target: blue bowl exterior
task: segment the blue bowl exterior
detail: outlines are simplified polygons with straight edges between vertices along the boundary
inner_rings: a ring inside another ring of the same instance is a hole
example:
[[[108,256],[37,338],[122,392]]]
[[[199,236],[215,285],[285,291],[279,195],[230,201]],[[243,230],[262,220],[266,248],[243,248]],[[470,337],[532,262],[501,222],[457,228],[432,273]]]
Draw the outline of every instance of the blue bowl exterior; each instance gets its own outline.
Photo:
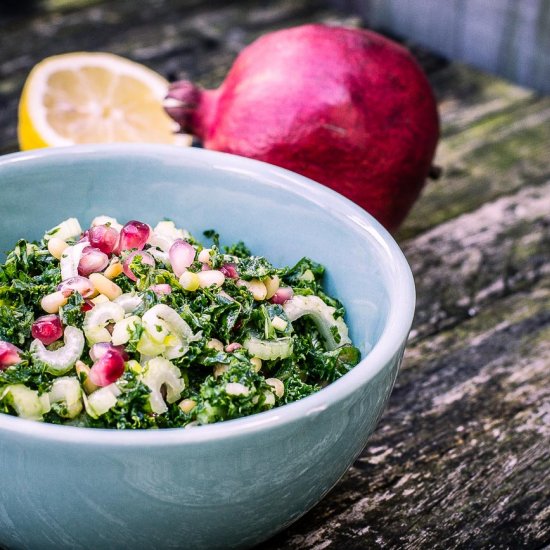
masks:
[[[197,548],[217,548],[248,547],[258,543],[290,524],[317,503],[334,485],[363,449],[381,414],[396,376],[401,356],[400,351],[370,383],[340,402],[318,413],[254,435],[247,434],[222,441],[202,442],[180,448],[169,445],[152,447],[146,445],[114,448],[80,442],[69,445],[58,445],[32,437],[22,439],[16,431],[1,436],[0,451],[3,472],[11,472],[2,481],[4,511],[0,516],[0,543],[12,548]]]
[[[203,218],[213,222],[225,212],[217,196],[222,194],[227,208],[244,200],[246,216],[215,226],[231,236],[251,241],[258,246],[275,236],[286,245],[304,224],[309,233],[305,244],[336,234],[361,263],[367,258],[377,265],[342,270],[339,243],[321,260],[329,265],[329,288],[347,304],[354,341],[365,348],[374,342],[374,350],[352,372],[312,397],[267,413],[214,426],[156,432],[126,433],[37,424],[0,414],[0,461],[2,476],[2,501],[0,507],[0,544],[10,548],[140,548],[163,547],[214,548],[247,547],[266,539],[301,516],[328,492],[361,452],[381,415],[395,381],[414,311],[414,289],[409,269],[392,239],[370,216],[336,194],[289,172],[246,159],[201,151],[182,151],[167,147],[118,146],[78,148],[3,157],[0,161],[4,233],[12,232],[8,246],[18,238],[58,222],[61,211],[86,218],[99,213],[113,213],[113,202],[118,205],[124,192],[129,194],[130,217],[141,217],[164,206],[173,217],[171,199],[179,193],[173,173],[203,178],[204,209],[200,200],[189,198],[192,225]],[[43,217],[35,213],[26,220],[21,208],[41,189]],[[241,189],[242,179],[258,179],[258,196],[251,200],[247,182]],[[222,174],[233,187],[234,199],[215,184]],[[92,193],[103,185],[113,189],[113,195],[95,200]],[[153,204],[147,182],[155,181],[160,206]],[[280,218],[284,224],[274,232],[258,223],[264,217],[268,227]],[[288,246],[287,256],[303,249],[301,241]],[[270,213],[283,196],[283,210],[275,217]],[[104,180],[120,173],[125,185]],[[322,247],[310,253],[314,259],[324,255]],[[348,218],[333,222],[344,210]],[[80,188],[66,191],[69,182]],[[216,216],[207,218],[213,207]],[[339,259],[331,266],[332,255]],[[276,247],[266,252],[270,258]]]

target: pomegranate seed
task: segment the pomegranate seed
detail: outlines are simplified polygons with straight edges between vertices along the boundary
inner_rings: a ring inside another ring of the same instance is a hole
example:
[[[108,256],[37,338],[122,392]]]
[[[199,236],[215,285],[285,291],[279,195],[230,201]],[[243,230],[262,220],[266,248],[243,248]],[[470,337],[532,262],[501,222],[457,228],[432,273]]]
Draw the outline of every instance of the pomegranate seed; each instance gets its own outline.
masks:
[[[95,291],[94,286],[88,278],[81,276],[74,276],[64,281],[58,285],[57,290],[62,291],[65,296],[65,292],[70,291],[75,291],[81,294],[85,299],[93,295]]]
[[[238,343],[234,342],[235,343],[231,343],[225,346],[225,350],[228,354],[229,353],[236,351],[238,349],[242,348],[242,345]]]
[[[107,255],[96,248],[91,247],[87,247],[83,249],[81,258],[78,265],[78,273],[82,276],[89,276],[90,274],[100,272],[106,268],[109,263],[109,260]]]
[[[95,305],[91,300],[85,299],[84,302],[81,307],[81,311],[85,313],[85,312],[89,311],[95,307]]]
[[[228,263],[223,265],[220,269],[220,270],[226,277],[234,279],[238,279],[239,275],[236,269],[236,265],[232,263]]]
[[[292,298],[294,293],[292,287],[280,287],[275,294],[271,297],[270,301],[275,304],[279,304],[281,305]]]
[[[135,220],[131,220],[121,228],[119,243],[117,248],[118,252],[134,249],[142,250],[145,245],[146,244],[150,234],[150,227],[146,224]]]
[[[122,355],[115,350],[109,349],[94,363],[90,371],[89,378],[92,383],[101,387],[107,386],[117,381],[122,376],[125,367]]]
[[[192,245],[182,239],[176,239],[170,248],[169,253],[169,258],[174,274],[179,278],[193,262],[195,257],[196,252]]]
[[[114,353],[118,353],[122,357],[124,361],[128,361],[129,357],[123,345],[116,346],[107,342],[102,342],[92,345],[89,353],[90,357],[93,361],[97,361],[103,357],[107,351],[111,351]]]
[[[156,293],[159,296],[167,295],[171,294],[172,290],[171,286],[168,284],[156,284],[150,286],[149,289]]]
[[[59,339],[63,336],[63,330],[60,318],[56,315],[53,314],[42,316],[35,320],[31,328],[31,333],[34,338],[40,340],[44,345],[48,345]]]
[[[140,256],[142,263],[148,265],[155,266],[155,260],[151,255],[146,252],[142,251],[135,251],[130,253],[123,263],[123,271],[132,281],[136,281],[137,278],[130,268],[132,261],[135,256]]]
[[[88,231],[88,236],[91,246],[96,248],[108,255],[112,253],[115,249],[119,239],[119,233],[115,228],[105,225],[98,225],[90,228]]]
[[[0,341],[0,370],[3,370],[8,367],[15,364],[21,362],[21,358],[19,354],[22,353],[20,349],[8,342],[4,341]]]

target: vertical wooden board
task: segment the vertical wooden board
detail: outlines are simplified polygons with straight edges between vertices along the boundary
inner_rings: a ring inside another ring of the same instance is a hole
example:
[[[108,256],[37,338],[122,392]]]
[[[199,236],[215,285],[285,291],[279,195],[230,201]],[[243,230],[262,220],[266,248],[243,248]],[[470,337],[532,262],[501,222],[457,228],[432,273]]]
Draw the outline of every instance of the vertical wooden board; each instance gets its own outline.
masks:
[[[385,29],[399,36],[408,38],[444,55],[453,60],[464,60],[476,66],[547,93],[550,92],[550,2],[546,0],[502,0],[498,2],[491,0],[416,0],[412,2],[405,0],[333,0],[337,5],[358,10],[364,18],[368,26]]]

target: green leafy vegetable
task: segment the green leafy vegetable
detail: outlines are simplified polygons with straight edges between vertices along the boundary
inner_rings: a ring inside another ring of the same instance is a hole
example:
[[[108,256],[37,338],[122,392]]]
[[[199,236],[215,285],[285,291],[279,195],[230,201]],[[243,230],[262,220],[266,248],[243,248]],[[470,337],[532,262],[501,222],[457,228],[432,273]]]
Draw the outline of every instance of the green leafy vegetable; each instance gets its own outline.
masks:
[[[58,312],[65,334],[44,347],[31,336],[33,322],[45,313],[41,306],[42,298],[57,291],[61,278],[60,262],[50,254],[45,241],[31,243],[20,239],[0,267],[0,340],[9,355],[11,349],[6,342],[22,349],[18,365],[0,364],[0,397],[4,388],[11,388],[0,401],[0,413],[23,414],[19,401],[26,395],[40,405],[35,416],[51,423],[101,428],[130,429],[170,428],[224,421],[257,413],[307,397],[343,375],[360,361],[359,349],[350,344],[342,304],[323,290],[324,266],[306,257],[289,267],[276,267],[263,256],[254,255],[243,242],[221,247],[219,234],[213,229],[203,232],[212,242],[207,260],[198,257],[204,245],[171,224],[164,224],[155,238],[165,248],[182,235],[196,250],[188,271],[198,273],[205,269],[221,270],[226,275],[222,285],[183,289],[166,256],[156,254],[154,266],[144,262],[139,251],[133,257],[129,267],[138,279],[134,282],[122,272],[113,281],[122,292],[132,294],[124,301],[101,308],[74,291]],[[68,354],[64,339],[70,326],[83,330],[88,340],[77,349],[78,362],[71,356],[63,373],[49,367],[36,357],[31,361],[29,350],[39,347],[47,354]],[[99,389],[91,382],[90,367],[94,373],[111,338],[123,355],[124,371],[113,381],[93,378],[102,385]],[[269,276],[268,285],[291,286],[294,296],[289,303],[275,304],[250,291],[243,282],[254,280],[254,286],[265,284]],[[70,377],[74,389],[71,410],[55,390],[61,386],[55,383],[62,375]],[[164,367],[153,381],[151,371],[153,359]],[[124,261],[133,250],[111,255],[111,260]],[[279,379],[273,386],[265,381],[270,378]],[[104,311],[116,318],[102,317]],[[151,246],[145,243],[143,253]],[[162,285],[162,292],[154,285]]]
[[[84,303],[83,297],[77,292],[73,292],[69,297],[66,304],[60,308],[60,317],[63,324],[78,327],[82,326],[84,318],[84,313],[82,310]]]

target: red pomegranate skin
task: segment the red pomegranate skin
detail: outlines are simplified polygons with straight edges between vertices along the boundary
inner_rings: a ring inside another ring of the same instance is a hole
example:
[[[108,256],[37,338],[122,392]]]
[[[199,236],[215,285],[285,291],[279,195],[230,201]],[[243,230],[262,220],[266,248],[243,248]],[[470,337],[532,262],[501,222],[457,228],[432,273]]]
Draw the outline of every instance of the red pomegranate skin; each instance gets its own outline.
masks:
[[[371,31],[311,24],[266,34],[244,49],[237,58],[222,85],[217,90],[202,90],[185,81],[173,84],[168,96],[180,101],[179,106],[166,109],[180,124],[183,130],[200,138],[206,148],[258,159],[289,169],[335,189],[367,210],[390,230],[397,229],[421,191],[430,169],[439,136],[439,123],[436,104],[431,88],[422,70],[407,50],[389,39]]]

